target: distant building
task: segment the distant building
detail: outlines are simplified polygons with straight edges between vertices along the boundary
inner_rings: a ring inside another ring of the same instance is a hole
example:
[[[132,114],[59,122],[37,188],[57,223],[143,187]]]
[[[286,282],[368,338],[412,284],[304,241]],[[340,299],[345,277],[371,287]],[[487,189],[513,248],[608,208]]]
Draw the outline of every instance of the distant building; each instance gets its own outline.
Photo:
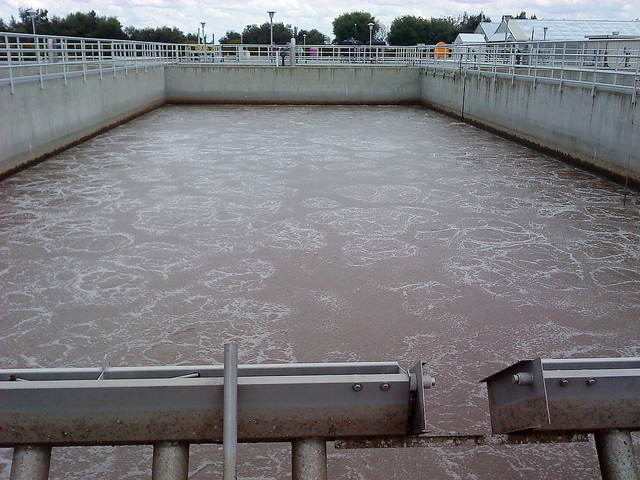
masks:
[[[479,34],[483,36],[485,42],[488,42],[489,40],[494,34],[498,28],[501,24],[501,22],[481,22],[477,27],[474,33]]]
[[[640,38],[640,21],[583,20],[553,20],[531,19],[518,19],[505,15],[493,34],[486,37],[486,42],[501,42],[550,41],[584,41],[590,38]],[[478,31],[482,23],[477,28],[475,33],[483,33]]]
[[[481,34],[475,33],[460,33],[456,38],[453,43],[462,45],[469,44],[485,43],[485,36]]]

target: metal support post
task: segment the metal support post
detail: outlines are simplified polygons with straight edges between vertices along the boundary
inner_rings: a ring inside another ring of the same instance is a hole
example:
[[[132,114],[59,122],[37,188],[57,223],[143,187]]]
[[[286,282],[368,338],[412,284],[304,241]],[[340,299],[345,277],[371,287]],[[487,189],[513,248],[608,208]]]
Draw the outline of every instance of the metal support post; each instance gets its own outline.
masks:
[[[292,480],[327,480],[327,468],[326,441],[321,438],[309,438],[296,440],[292,442]]]
[[[607,430],[599,431],[594,434],[600,467],[603,480],[640,480],[637,463],[634,455],[633,448],[632,439],[629,431],[613,429]]]
[[[40,445],[36,446],[30,445],[28,446],[18,446],[14,448],[13,457],[10,475],[10,480],[47,480],[49,473],[50,462],[51,456],[51,446]]]
[[[224,344],[224,384],[223,395],[224,399],[223,408],[223,452],[224,456],[223,475],[224,480],[236,480],[237,450],[237,413],[238,405],[237,401],[238,391],[238,354],[237,343]]]
[[[185,442],[162,442],[154,445],[152,472],[152,480],[186,480],[188,476],[189,450],[189,444]]]

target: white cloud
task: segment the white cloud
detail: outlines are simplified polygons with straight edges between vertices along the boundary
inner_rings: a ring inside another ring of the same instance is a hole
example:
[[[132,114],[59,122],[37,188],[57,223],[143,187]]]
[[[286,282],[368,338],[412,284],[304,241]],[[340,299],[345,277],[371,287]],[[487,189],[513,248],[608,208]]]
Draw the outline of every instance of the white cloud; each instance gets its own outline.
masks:
[[[363,10],[371,13],[380,21],[389,26],[394,18],[404,15],[413,15],[426,17],[459,16],[466,12],[476,14],[482,11],[497,22],[503,14],[517,14],[523,11],[541,18],[633,20],[640,17],[640,0],[494,0],[444,0],[427,4],[422,0],[358,0],[354,1],[336,0],[267,0],[251,0],[247,3],[240,3],[235,0],[222,0],[209,4],[204,4],[195,0],[172,1],[166,0],[117,0],[101,2],[78,0],[1,0],[0,5],[0,17],[6,21],[13,15],[17,17],[19,7],[27,4],[33,8],[47,8],[50,15],[64,16],[70,12],[95,10],[99,15],[116,16],[124,26],[146,27],[175,26],[187,33],[196,33],[201,21],[206,22],[206,31],[218,39],[229,30],[242,31],[246,25],[268,22],[267,10],[275,10],[274,22],[280,22],[307,29],[315,28],[328,35],[332,35],[332,22],[339,14],[356,10]]]

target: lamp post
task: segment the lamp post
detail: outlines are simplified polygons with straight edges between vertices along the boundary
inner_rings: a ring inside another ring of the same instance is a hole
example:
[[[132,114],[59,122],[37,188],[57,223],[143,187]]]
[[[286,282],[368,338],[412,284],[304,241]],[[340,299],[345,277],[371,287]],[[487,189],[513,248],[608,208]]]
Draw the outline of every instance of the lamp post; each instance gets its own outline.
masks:
[[[306,46],[306,40],[307,34],[305,34],[307,33],[303,34],[303,46]]]
[[[203,46],[206,42],[205,31],[205,22],[200,22],[202,27],[202,40]]]
[[[270,39],[269,52],[270,58],[273,57],[273,17],[275,13],[275,11],[268,11],[268,12],[270,19]]]
[[[275,11],[268,11],[268,12],[270,19],[270,40],[269,51],[270,61],[274,60],[273,59],[273,17],[275,13]]]
[[[32,9],[29,9],[25,11],[29,16],[31,20],[32,24],[33,33],[35,36],[36,32],[35,23],[35,19],[37,16],[38,15],[37,12]]]
[[[368,25],[370,33],[370,50],[369,48],[370,55],[370,59],[372,59],[372,34],[374,26],[374,23],[370,22],[369,21]]]

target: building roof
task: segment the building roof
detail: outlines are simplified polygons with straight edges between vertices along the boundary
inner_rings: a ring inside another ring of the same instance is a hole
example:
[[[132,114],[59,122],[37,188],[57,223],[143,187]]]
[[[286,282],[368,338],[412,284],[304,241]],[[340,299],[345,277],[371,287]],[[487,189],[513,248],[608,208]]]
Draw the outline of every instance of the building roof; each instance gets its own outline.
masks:
[[[483,35],[485,37],[485,41],[488,41],[490,37],[494,34],[501,23],[499,22],[482,22],[478,24],[478,25],[474,33]]]
[[[490,36],[489,41],[496,42],[505,41],[505,32],[507,41],[583,41],[595,36],[603,36],[640,37],[640,21],[583,20],[554,20],[505,18],[495,32]]]
[[[472,33],[460,33],[454,41],[453,44],[468,44],[485,43],[486,41],[484,34]]]

